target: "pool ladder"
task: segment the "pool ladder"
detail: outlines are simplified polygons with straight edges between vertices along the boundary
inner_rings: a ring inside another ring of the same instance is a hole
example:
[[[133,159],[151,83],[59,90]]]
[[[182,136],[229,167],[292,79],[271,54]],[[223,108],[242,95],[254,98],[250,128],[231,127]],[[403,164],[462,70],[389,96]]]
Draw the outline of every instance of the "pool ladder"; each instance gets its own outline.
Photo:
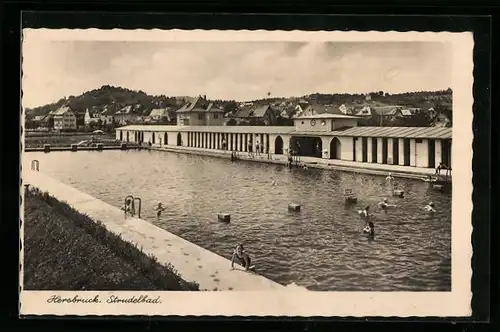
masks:
[[[129,211],[132,216],[136,215],[136,210],[137,212],[137,217],[140,218],[141,216],[141,208],[142,202],[140,198],[139,197],[135,197],[131,195],[129,195],[125,197],[124,202],[124,207],[125,219]],[[128,211],[127,210],[127,206],[130,206],[130,210]],[[136,209],[136,202],[137,204],[137,210]]]

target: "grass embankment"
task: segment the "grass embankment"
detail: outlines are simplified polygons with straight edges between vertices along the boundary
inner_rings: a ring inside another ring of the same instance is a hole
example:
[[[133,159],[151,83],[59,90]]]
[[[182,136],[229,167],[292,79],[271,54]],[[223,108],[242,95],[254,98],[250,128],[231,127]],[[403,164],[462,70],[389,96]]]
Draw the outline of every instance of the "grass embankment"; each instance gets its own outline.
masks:
[[[118,236],[108,231],[102,224],[75,210],[68,205],[45,193],[40,192],[37,188],[28,188],[25,195],[24,236],[24,289],[29,290],[192,290],[198,290],[198,284],[184,281],[172,266],[159,264],[155,257],[148,256],[134,245],[123,240]]]
[[[28,148],[43,148],[44,144],[49,144],[54,147],[69,147],[73,144],[77,144],[83,141],[91,141],[93,137],[95,143],[101,143],[107,146],[118,146],[122,143],[116,140],[114,136],[110,134],[102,135],[95,135],[89,134],[75,133],[72,135],[51,134],[39,135],[41,134],[34,135],[26,133],[25,140],[25,146]]]

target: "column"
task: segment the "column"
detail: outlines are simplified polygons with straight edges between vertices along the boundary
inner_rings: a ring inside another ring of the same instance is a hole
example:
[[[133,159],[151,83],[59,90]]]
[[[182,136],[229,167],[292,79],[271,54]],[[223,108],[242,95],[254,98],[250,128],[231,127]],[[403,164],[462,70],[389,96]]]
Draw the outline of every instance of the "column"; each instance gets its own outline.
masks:
[[[377,162],[378,164],[382,164],[383,154],[383,139],[381,138],[376,138],[377,140]]]
[[[405,159],[404,143],[404,139],[400,138],[399,141],[399,165],[404,165]]]
[[[263,140],[262,142],[265,155],[266,154],[268,153],[266,146],[267,147],[268,136],[269,135],[265,134],[263,136]]]
[[[363,158],[362,157],[362,137],[358,137],[355,144],[356,144],[356,160],[354,161],[361,162],[362,162]]]
[[[442,141],[436,139],[435,142],[435,162],[436,168],[442,161]]]
[[[373,163],[373,153],[372,148],[373,144],[372,140],[375,138],[368,137],[367,140],[367,162],[372,163]]]
[[[410,138],[410,166],[416,166],[416,139],[412,138],[411,140]]]
[[[258,140],[260,143],[260,135],[258,134],[254,134],[253,136],[253,140],[252,144],[254,153],[256,153],[258,148],[257,143]]]
[[[393,163],[393,140],[390,138],[388,138],[387,141],[387,164],[392,165]]]

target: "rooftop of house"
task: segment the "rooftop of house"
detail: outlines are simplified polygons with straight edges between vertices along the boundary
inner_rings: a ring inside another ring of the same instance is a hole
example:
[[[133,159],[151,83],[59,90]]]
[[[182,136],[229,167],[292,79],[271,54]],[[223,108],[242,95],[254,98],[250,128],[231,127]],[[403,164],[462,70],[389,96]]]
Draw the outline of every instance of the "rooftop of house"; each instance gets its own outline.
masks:
[[[65,105],[66,106],[63,106],[51,113],[51,114],[55,116],[59,116],[65,114],[67,112],[72,112],[71,108],[69,106]]]
[[[193,100],[186,103],[179,109],[175,112],[178,113],[188,113],[195,112],[199,113],[203,112],[212,113],[224,113],[224,111],[220,109],[213,106],[213,103],[208,102],[204,97],[200,96]]]
[[[360,117],[355,116],[340,114],[321,113],[323,114],[315,114],[311,115],[299,116],[301,115],[292,118],[294,119],[357,119]]]
[[[264,105],[262,106],[257,106],[243,107],[240,109],[235,113],[234,117],[239,118],[262,118],[271,107],[270,105]]]
[[[168,115],[168,114],[171,109],[172,108],[166,107],[168,108],[159,108],[151,110],[151,111],[149,114],[150,117],[159,117]]]

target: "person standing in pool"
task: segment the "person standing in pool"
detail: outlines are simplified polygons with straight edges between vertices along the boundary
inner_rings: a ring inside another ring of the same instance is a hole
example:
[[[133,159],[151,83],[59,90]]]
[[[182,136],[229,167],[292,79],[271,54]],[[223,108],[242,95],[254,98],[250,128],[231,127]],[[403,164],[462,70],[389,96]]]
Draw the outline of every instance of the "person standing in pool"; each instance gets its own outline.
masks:
[[[157,206],[156,205],[155,210],[157,215],[157,219],[160,219],[161,215],[161,214],[165,209],[162,205],[162,204],[160,201]]]
[[[246,271],[248,271],[251,265],[251,259],[249,255],[244,251],[244,248],[242,244],[238,244],[233,254],[231,262],[231,269],[234,269],[234,262],[237,258],[238,259],[243,267],[244,267]]]
[[[373,239],[375,235],[375,227],[373,222],[371,221],[369,221],[367,226],[363,230],[365,234],[367,234],[370,239]]]
[[[386,178],[386,182],[390,184],[392,184],[392,182],[394,179],[394,178],[391,173],[388,173],[388,176]]]

